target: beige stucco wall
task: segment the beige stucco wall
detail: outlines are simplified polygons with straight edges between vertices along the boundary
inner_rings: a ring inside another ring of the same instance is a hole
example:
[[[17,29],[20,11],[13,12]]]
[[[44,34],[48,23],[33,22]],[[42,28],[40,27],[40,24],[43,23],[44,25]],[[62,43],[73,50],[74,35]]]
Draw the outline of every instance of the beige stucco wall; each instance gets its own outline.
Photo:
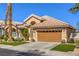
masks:
[[[66,40],[64,41],[67,42],[67,29],[62,29],[62,40]]]
[[[28,28],[29,34],[29,41],[32,41],[33,38],[36,42],[37,40],[37,31],[33,30],[30,29],[32,28]]]
[[[72,34],[75,30],[74,29],[66,28],[62,30],[62,39],[65,39],[67,43],[68,42],[70,41],[71,32]]]
[[[36,18],[32,17],[28,19],[29,20],[24,23],[30,24],[33,20],[34,21],[37,23],[41,23],[39,22],[41,21]]]
[[[30,42],[32,38],[31,37],[31,33],[32,35],[31,30],[31,28],[28,28],[29,36],[29,40]]]
[[[37,31],[34,31],[33,36],[33,40],[34,38],[36,43],[38,41],[37,36]]]

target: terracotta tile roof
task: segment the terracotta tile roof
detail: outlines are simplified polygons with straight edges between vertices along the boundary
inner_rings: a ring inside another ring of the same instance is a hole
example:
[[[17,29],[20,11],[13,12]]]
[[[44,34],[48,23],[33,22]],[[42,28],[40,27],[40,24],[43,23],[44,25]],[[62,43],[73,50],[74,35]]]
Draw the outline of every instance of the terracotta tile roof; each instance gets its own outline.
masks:
[[[27,28],[29,26],[26,24],[17,24],[15,25],[19,28]]]
[[[73,27],[66,23],[57,19],[47,16],[43,16],[42,18],[46,20],[45,21],[34,25],[33,24],[32,28],[45,28],[58,27],[69,27],[73,28]]]
[[[14,21],[12,22],[15,26],[17,24],[21,24],[21,22]],[[3,24],[6,23],[2,20],[0,20],[0,24]]]
[[[16,26],[19,28],[21,27],[25,27],[27,26],[21,23],[22,22],[13,21],[13,24],[11,25]],[[4,28],[5,25],[3,20],[0,20],[0,28]],[[8,24],[7,25],[8,27]]]

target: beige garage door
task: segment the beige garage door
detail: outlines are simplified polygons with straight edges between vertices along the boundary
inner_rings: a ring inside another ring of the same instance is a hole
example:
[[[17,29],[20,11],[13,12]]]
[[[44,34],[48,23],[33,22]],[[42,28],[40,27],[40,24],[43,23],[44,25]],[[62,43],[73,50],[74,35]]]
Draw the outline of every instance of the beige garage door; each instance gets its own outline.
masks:
[[[60,42],[61,40],[61,31],[57,31],[45,32],[39,32],[38,30],[37,35],[37,37],[38,41],[49,42]]]

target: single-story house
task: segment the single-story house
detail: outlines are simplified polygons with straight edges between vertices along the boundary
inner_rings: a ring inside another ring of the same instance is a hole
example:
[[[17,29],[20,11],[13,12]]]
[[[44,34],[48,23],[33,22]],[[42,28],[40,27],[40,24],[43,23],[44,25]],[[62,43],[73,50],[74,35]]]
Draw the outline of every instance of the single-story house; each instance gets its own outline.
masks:
[[[48,16],[41,16],[41,17],[33,14],[31,15],[27,18],[24,20],[24,24],[28,24],[31,25],[29,29],[28,27],[29,31],[29,35],[30,34],[29,40],[33,41],[37,41],[36,42],[38,41],[45,42],[59,42],[63,41],[67,42],[71,40],[70,39],[71,33],[75,31],[75,28],[70,25],[69,24],[64,22],[52,17]],[[33,23],[33,24],[32,25],[32,23]]]

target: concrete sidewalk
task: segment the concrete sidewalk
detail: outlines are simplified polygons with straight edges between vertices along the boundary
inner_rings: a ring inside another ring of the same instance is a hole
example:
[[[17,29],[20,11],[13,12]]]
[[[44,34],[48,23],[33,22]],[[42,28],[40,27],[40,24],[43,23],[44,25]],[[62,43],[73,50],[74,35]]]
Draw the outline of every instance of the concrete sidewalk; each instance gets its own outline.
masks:
[[[74,55],[79,56],[79,48],[75,48],[75,50],[73,52]]]

